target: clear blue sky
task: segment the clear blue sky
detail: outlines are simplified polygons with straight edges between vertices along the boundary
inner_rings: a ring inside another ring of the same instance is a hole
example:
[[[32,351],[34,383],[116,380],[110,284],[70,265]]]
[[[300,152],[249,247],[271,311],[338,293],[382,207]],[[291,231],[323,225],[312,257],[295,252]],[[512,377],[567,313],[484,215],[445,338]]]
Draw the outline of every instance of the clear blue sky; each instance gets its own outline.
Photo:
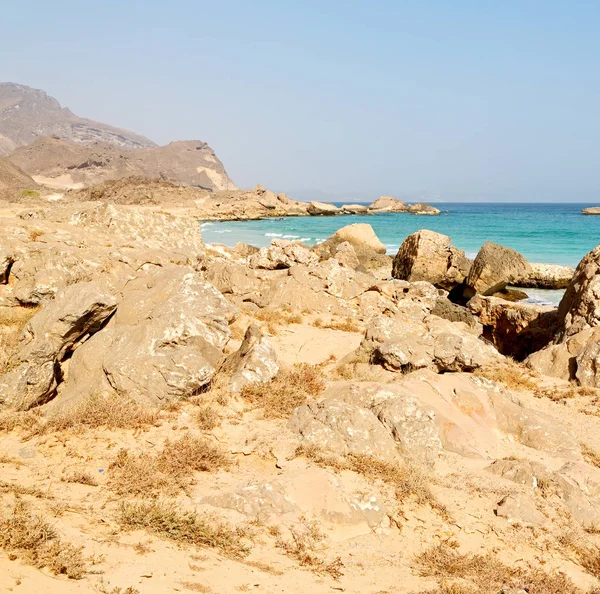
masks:
[[[42,88],[78,114],[145,134],[161,144],[178,139],[203,139],[213,146],[238,186],[259,184],[305,198],[318,190],[331,199],[347,197],[369,199],[382,194],[461,200],[600,201],[600,1],[461,0],[429,1],[199,0],[103,0],[3,1],[0,29],[0,79]]]

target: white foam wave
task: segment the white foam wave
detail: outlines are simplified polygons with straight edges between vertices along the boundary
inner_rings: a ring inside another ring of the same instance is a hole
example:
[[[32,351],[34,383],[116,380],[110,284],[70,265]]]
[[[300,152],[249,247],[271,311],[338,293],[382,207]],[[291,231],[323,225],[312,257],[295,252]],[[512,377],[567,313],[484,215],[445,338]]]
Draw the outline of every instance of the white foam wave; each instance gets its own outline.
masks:
[[[269,232],[264,234],[265,237],[282,237],[283,235],[284,234],[278,233],[273,233]]]
[[[304,238],[300,238],[301,243],[302,242],[306,241],[310,241],[312,239],[309,237],[302,237]]]
[[[300,237],[297,235],[286,234],[282,236],[285,239],[296,239]]]

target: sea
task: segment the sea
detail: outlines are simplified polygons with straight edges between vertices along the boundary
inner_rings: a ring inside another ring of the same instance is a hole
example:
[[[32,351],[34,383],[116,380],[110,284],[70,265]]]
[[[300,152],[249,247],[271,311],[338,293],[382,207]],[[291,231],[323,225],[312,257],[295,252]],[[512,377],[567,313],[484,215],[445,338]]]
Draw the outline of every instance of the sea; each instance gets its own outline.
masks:
[[[473,258],[486,240],[516,249],[531,262],[576,266],[584,255],[600,243],[600,216],[583,216],[581,210],[591,204],[561,203],[433,203],[442,213],[437,216],[419,216],[408,213],[384,213],[327,217],[296,217],[270,218],[250,221],[202,222],[202,231],[205,242],[225,244],[230,247],[241,241],[260,247],[268,246],[273,238],[300,240],[310,246],[325,240],[341,227],[355,223],[369,223],[390,254],[394,255],[402,242],[409,234],[425,228],[450,236],[454,245]],[[562,295],[562,291],[528,290],[531,303],[558,304]]]

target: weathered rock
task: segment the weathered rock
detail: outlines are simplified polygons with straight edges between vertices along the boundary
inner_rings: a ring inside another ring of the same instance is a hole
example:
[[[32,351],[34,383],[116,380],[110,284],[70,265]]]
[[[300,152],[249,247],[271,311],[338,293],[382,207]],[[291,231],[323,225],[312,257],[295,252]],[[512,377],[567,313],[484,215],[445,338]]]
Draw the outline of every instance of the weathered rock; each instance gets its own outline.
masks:
[[[440,210],[433,206],[425,203],[420,203],[410,204],[406,206],[408,211],[409,212],[416,215],[436,215],[440,214]]]
[[[280,239],[273,239],[269,247],[262,248],[255,254],[249,256],[248,261],[250,268],[259,268],[272,270],[276,269],[287,268],[295,264],[311,265],[318,262],[318,257],[299,241],[291,241]]]
[[[600,245],[588,253],[580,262],[559,306],[559,315],[561,322],[561,327],[557,336],[557,342],[561,342],[569,337],[586,329],[600,325]]]
[[[474,296],[468,303],[469,310],[478,317],[479,322],[484,326],[484,337],[490,340],[502,354],[508,355],[518,360],[523,360],[529,355],[543,348],[552,341],[558,328],[558,313],[556,308],[539,306],[523,303],[514,303],[493,297]]]
[[[580,385],[584,386],[600,388],[600,340],[594,342],[590,342],[576,355],[576,367],[575,376]]]
[[[495,512],[498,517],[506,518],[509,523],[518,523],[534,525],[541,525],[546,521],[546,517],[537,509],[533,501],[528,497],[521,495],[508,495],[501,500],[497,505]]]
[[[441,318],[454,322],[461,322],[472,328],[478,328],[478,319],[470,312],[468,308],[454,303],[444,297],[439,297],[431,311],[432,314]]]
[[[336,215],[342,213],[341,209],[332,204],[319,202],[315,201],[311,201],[308,206],[308,214],[315,216],[324,215]]]
[[[410,281],[426,281],[443,288],[449,290],[462,283],[469,271],[470,263],[462,251],[452,246],[450,237],[427,230],[421,230],[407,237],[401,245],[393,263],[392,276],[398,279]]]
[[[242,242],[238,242],[234,247],[234,252],[241,257],[245,258],[258,252],[259,248],[255,246]]]
[[[582,209],[582,214],[587,215],[600,215],[600,207],[589,207]]]
[[[466,279],[464,292],[466,297],[470,298],[476,294],[487,295],[492,295],[500,290],[504,289],[506,285],[530,275],[531,267],[524,257],[513,249],[489,242],[486,242],[479,251]]]
[[[116,314],[105,328],[76,350],[70,362],[68,376],[53,404],[53,409],[77,403],[95,393],[109,391],[148,404],[156,405],[171,400],[192,396],[208,384],[221,360],[223,349],[230,335],[228,324],[237,316],[237,310],[211,285],[202,280],[196,272],[187,267],[172,266],[157,274],[140,277],[128,284]]]
[[[371,225],[363,223],[348,225],[341,228],[332,235],[329,239],[332,243],[337,244],[344,242],[348,242],[352,245],[361,248],[367,249],[379,254],[386,254],[386,247],[379,239],[375,233]]]
[[[275,377],[279,370],[276,354],[268,337],[264,335],[256,325],[250,325],[245,334],[244,339],[238,351],[228,356],[219,369],[219,376],[227,378],[232,393],[240,393],[246,384],[267,382]]]
[[[360,262],[357,255],[355,250],[351,243],[347,242],[340,243],[336,246],[334,255],[337,260],[343,265],[354,270],[358,269],[360,265]]]
[[[384,212],[406,212],[407,208],[405,203],[393,197],[387,196],[382,196],[374,201],[369,207],[370,210]]]
[[[490,296],[500,299],[511,302],[519,302],[524,300],[529,297],[527,293],[518,289],[506,287],[501,290],[496,292]]]
[[[259,289],[259,282],[253,270],[242,264],[221,259],[207,259],[204,265],[204,278],[219,290],[222,294],[242,295],[246,295]]]
[[[4,246],[0,246],[0,283],[5,285],[8,281],[8,278],[10,269],[14,261],[14,255],[12,250]]]
[[[334,399],[327,399],[302,406],[295,410],[290,419],[288,427],[302,436],[303,441],[317,446],[340,455],[355,454],[367,455],[386,461],[394,461],[398,459],[396,444],[390,434],[378,420],[373,413],[365,409]]]
[[[527,288],[552,289],[562,289],[567,288],[575,273],[575,269],[571,267],[567,266],[545,264],[531,263],[531,271],[528,276],[516,280],[514,284],[520,287]]]
[[[369,208],[367,206],[358,204],[346,204],[341,207],[344,212],[350,214],[366,214],[369,212]]]
[[[91,335],[98,331],[102,325],[115,310],[117,303],[115,298],[97,283],[89,282],[75,284],[59,292],[54,300],[48,304],[30,320],[23,332],[19,351],[14,359],[14,369],[0,377],[0,404],[7,408],[23,410],[45,403],[54,396],[61,375],[60,363],[84,341]]]

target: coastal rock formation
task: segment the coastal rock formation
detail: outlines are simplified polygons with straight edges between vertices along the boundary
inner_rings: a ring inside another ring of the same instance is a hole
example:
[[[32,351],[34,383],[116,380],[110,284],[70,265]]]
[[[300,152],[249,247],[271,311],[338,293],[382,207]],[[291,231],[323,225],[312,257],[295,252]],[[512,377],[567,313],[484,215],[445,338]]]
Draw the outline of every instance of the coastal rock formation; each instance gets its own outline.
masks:
[[[483,335],[492,342],[501,353],[512,357],[518,360],[523,360],[529,355],[543,348],[553,340],[559,324],[557,310],[553,307],[538,306],[524,303],[515,303],[492,297],[476,296],[468,302],[468,308],[477,318],[484,328]]]
[[[74,144],[55,137],[40,137],[30,144],[19,148],[9,155],[9,159],[29,174],[39,183],[61,190],[85,188],[113,180],[134,177],[152,180],[157,179],[206,189],[211,191],[232,190],[236,189],[213,150],[203,141],[178,141],[162,147],[153,146],[121,148],[105,142]]]
[[[418,203],[412,204],[407,205],[407,212],[418,215],[436,215],[440,214],[440,210],[433,206],[422,202]]]
[[[469,298],[476,294],[491,295],[505,288],[507,284],[513,283],[520,278],[529,277],[531,270],[530,265],[523,256],[514,250],[491,242],[486,242],[479,251],[465,281],[464,295]]]
[[[63,108],[57,100],[47,95],[44,91],[13,83],[0,83],[0,155],[7,155],[15,148],[29,144],[39,137],[51,136],[74,143],[86,144],[99,141],[125,149],[131,149],[157,146],[150,140],[138,134],[75,116],[68,108]]]
[[[582,209],[582,214],[587,215],[600,215],[600,207],[589,207]]]
[[[520,287],[525,288],[554,289],[562,289],[567,288],[575,273],[575,269],[571,267],[558,265],[530,263],[531,271],[528,276],[515,280],[514,284]]]
[[[382,196],[374,201],[368,208],[373,211],[384,212],[406,212],[407,208],[405,203],[393,197],[389,196]]]
[[[426,281],[445,289],[450,290],[462,283],[469,271],[471,263],[465,256],[464,252],[452,246],[450,237],[427,230],[421,230],[406,237],[393,261],[392,276],[395,278],[412,282],[417,281]]]
[[[318,257],[299,241],[291,241],[280,239],[273,239],[269,247],[262,248],[256,253],[248,257],[248,265],[252,268],[259,268],[273,270],[277,269],[288,268],[296,264],[308,265],[317,263]]]
[[[344,213],[353,214],[369,214],[369,209],[366,205],[356,204],[346,204],[341,207]]]
[[[308,206],[308,214],[315,216],[325,215],[326,216],[332,215],[336,215],[341,213],[341,209],[332,204],[326,203],[321,202],[311,201]]]

